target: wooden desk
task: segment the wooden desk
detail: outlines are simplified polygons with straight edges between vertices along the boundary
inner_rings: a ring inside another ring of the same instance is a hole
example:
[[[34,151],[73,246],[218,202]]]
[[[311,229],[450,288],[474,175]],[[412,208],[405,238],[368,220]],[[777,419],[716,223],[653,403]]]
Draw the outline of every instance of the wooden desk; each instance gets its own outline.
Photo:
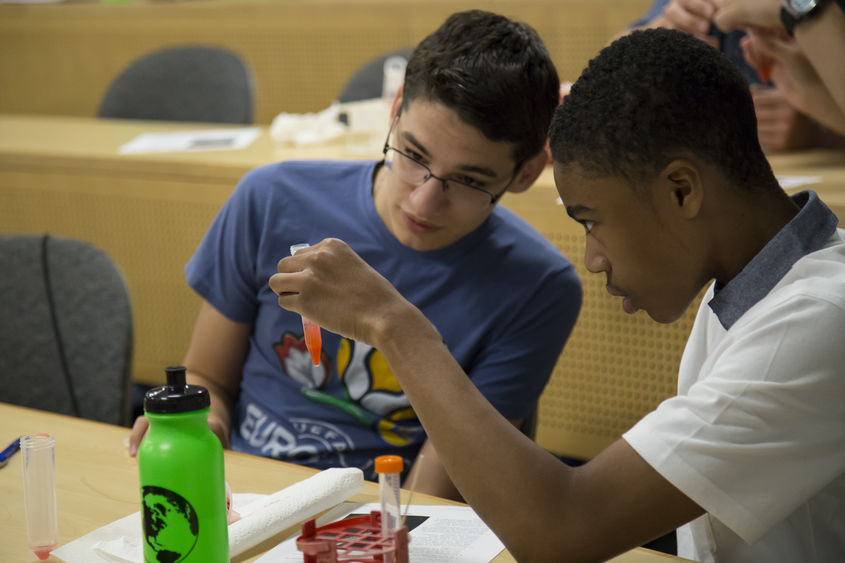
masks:
[[[136,333],[133,366],[134,380],[159,384],[164,366],[182,362],[200,301],[184,281],[183,268],[216,213],[240,177],[252,167],[277,160],[297,158],[361,158],[345,151],[343,142],[315,149],[276,148],[266,131],[245,150],[120,156],[116,149],[142,132],[194,129],[199,125],[6,115],[0,114],[0,232],[51,233],[90,241],[104,249],[121,267],[131,291]],[[584,285],[584,304],[580,318],[540,402],[537,441],[555,453],[577,457],[592,457],[676,389],[676,372],[696,308],[671,325],[658,325],[643,313],[624,315],[617,300],[605,293],[603,276],[590,274],[583,268],[584,230],[565,215],[557,200],[551,169],[546,170],[534,187],[522,194],[507,194],[501,202],[531,223],[575,263]],[[845,217],[845,153],[822,151],[773,156],[771,161],[777,174],[820,176],[822,183],[810,185],[841,217]]]
[[[128,429],[0,403],[0,442],[4,446],[17,436],[43,432],[51,433],[56,439],[56,460],[59,543],[63,545],[100,527],[139,510],[137,462],[128,456],[123,441],[128,434]],[[0,473],[0,561],[7,563],[38,561],[27,547],[20,457],[18,453]],[[272,493],[313,475],[314,471],[307,468],[230,451],[225,451],[226,478],[234,492]],[[647,563],[679,559],[638,548],[613,560],[619,563]],[[233,560],[237,562],[253,561],[280,541],[299,530],[295,527],[273,537]],[[363,490],[351,500],[362,502],[378,502],[378,485],[367,481]],[[412,500],[416,504],[458,504],[446,500],[417,493]],[[515,561],[506,551],[493,560],[499,562]],[[402,502],[407,502],[407,491],[402,492]]]

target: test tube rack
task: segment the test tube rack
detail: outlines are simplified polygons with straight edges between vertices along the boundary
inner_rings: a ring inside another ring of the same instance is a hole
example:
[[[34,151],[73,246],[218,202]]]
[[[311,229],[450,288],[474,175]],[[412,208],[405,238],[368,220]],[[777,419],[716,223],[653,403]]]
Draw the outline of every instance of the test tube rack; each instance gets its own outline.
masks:
[[[406,526],[397,529],[392,537],[383,537],[381,531],[381,511],[373,511],[368,515],[352,516],[317,528],[314,518],[302,524],[302,534],[296,540],[297,547],[303,554],[303,563],[337,563],[341,562],[372,563],[385,561],[384,555],[393,554],[392,560],[396,563],[409,563],[408,544],[410,540]]]

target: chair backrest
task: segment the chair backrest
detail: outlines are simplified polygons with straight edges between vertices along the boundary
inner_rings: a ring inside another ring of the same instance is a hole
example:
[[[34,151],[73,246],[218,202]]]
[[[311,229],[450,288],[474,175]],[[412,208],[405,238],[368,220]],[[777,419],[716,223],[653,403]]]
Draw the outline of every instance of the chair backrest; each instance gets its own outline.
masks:
[[[86,242],[44,235],[0,235],[0,395],[0,401],[114,424],[129,425],[129,396],[133,327],[129,293],[122,276],[113,262],[103,251]]]
[[[413,52],[413,48],[404,48],[385,53],[370,60],[362,66],[347,80],[338,97],[340,103],[379,98],[382,96],[384,73],[384,64],[390,57],[400,57],[407,61]]]
[[[112,81],[103,98],[98,113],[98,117],[197,122],[248,124],[253,123],[254,89],[252,74],[245,60],[231,51],[217,47],[197,46],[181,46],[161,49],[135,60]]]

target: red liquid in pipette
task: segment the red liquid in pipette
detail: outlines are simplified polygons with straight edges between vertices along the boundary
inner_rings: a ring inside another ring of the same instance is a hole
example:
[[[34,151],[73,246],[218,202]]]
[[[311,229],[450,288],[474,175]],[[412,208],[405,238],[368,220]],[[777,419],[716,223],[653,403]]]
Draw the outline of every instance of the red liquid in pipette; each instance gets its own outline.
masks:
[[[313,363],[316,367],[320,364],[321,354],[321,331],[320,326],[303,317],[302,320],[306,346],[308,350]]]
[[[320,365],[322,341],[321,340],[321,330],[319,326],[303,316],[302,321],[305,342],[314,366]],[[309,246],[306,242],[290,246],[290,255],[293,256],[297,251]]]
[[[764,84],[769,82],[771,77],[771,62],[762,62],[757,69],[759,77]]]

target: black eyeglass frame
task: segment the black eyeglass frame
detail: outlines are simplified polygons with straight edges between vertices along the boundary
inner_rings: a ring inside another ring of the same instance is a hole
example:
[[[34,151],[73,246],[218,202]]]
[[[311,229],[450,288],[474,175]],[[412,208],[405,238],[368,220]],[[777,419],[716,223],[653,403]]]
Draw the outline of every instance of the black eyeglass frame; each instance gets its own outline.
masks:
[[[449,182],[453,182],[483,193],[490,197],[490,205],[494,204],[503,196],[515,179],[519,172],[520,166],[516,166],[514,172],[505,187],[497,194],[493,194],[482,188],[476,187],[456,180],[444,179],[434,174],[428,166],[418,161],[395,147],[389,145],[389,140],[393,130],[398,122],[400,115],[398,112],[393,121],[387,134],[383,148],[383,163],[386,159],[387,151],[392,150],[410,160],[427,171],[427,175],[419,185],[421,185],[433,178],[441,182],[443,193],[447,192]]]

